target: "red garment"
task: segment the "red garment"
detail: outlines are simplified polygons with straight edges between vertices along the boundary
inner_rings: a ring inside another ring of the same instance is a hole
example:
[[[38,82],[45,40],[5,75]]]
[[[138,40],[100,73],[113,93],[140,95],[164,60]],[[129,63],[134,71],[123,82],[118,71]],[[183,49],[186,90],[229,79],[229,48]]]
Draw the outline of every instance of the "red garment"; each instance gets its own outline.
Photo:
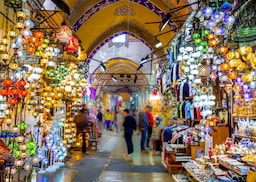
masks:
[[[147,112],[146,113],[148,121],[148,126],[153,127],[154,123],[153,117],[151,113]]]
[[[196,113],[197,111],[197,119],[200,120],[201,118],[200,112],[200,108],[201,107],[197,108]]]

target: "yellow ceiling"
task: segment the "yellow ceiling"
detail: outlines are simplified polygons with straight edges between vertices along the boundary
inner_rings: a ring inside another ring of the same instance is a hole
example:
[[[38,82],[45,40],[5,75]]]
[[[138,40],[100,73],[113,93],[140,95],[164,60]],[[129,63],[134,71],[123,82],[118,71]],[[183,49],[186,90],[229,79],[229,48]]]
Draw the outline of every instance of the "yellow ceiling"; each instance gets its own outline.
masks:
[[[150,24],[148,25],[144,23],[146,22],[150,22],[161,21],[161,18],[153,12],[148,9],[147,8],[136,3],[131,2],[129,3],[131,8],[133,8],[136,13],[136,16],[115,16],[114,13],[117,8],[127,5],[127,1],[122,1],[115,3],[105,8],[98,12],[94,15],[81,26],[77,33],[82,42],[82,46],[86,51],[92,43],[102,34],[117,24],[124,22],[128,22],[128,21],[141,27],[149,32],[151,33],[149,34],[155,35],[159,33],[159,29],[158,28],[157,29],[155,24]],[[159,37],[159,38],[163,43],[165,45],[169,42],[171,38],[175,34],[171,33],[169,33],[164,35]],[[169,26],[165,31],[170,30]],[[129,26],[127,26],[127,31],[129,28]]]

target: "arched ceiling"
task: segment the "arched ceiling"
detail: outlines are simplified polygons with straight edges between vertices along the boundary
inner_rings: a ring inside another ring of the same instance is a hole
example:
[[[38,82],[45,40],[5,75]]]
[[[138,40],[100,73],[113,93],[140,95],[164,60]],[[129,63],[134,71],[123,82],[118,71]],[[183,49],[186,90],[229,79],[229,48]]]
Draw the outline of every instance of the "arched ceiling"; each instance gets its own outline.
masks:
[[[124,89],[129,90],[133,92],[138,90],[139,87],[147,87],[149,83],[149,76],[151,75],[145,75],[143,71],[144,70],[140,70],[137,75],[137,79],[136,83],[134,83],[135,75],[133,74],[137,72],[137,64],[132,61],[127,59],[118,58],[107,61],[105,64],[106,68],[106,72],[104,74],[100,69],[96,69],[96,72],[91,75],[92,77],[92,84],[94,88],[97,88],[97,92],[101,91],[101,89],[102,89],[109,92],[115,93],[119,91]],[[116,82],[110,77],[114,76],[117,80],[117,82]],[[122,78],[121,75],[125,75]],[[127,75],[131,75],[128,78]]]
[[[162,20],[169,9],[187,4],[187,0],[180,0],[177,6],[176,1],[164,0],[97,0],[84,1],[80,0],[66,0],[66,2],[70,7],[71,11],[71,15],[69,18],[70,23],[72,24],[74,29],[81,40],[83,45],[83,48],[87,51],[90,46],[92,45],[95,40],[113,27],[124,22],[129,22],[139,27],[150,33],[153,37],[159,33],[159,24],[144,24],[147,22],[158,22]],[[158,37],[158,39],[162,41],[165,46],[168,43],[174,35],[174,33],[169,33]],[[187,14],[191,12],[191,8],[186,8],[172,16],[176,17],[182,15]],[[166,27],[164,31],[170,30],[171,28],[180,27],[182,23],[170,23],[170,26]],[[128,17],[126,12],[120,14],[121,8],[129,6],[131,12]],[[180,18],[175,20],[184,20],[185,17]],[[112,29],[112,34],[116,34],[116,31]],[[126,30],[129,31],[129,26],[126,26]],[[106,34],[105,39],[108,38]]]

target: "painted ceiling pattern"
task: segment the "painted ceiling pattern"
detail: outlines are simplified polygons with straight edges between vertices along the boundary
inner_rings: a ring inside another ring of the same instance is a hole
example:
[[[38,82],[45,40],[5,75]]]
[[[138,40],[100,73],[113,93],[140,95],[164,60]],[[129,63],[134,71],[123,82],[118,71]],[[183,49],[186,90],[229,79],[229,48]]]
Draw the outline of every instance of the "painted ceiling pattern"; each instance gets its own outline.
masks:
[[[76,31],[77,32],[82,25],[96,13],[106,7],[110,5],[119,1],[121,0],[103,0],[95,5],[83,14],[76,22],[73,26],[74,31]],[[162,19],[165,17],[165,13],[155,5],[153,4],[148,0],[131,0],[131,2],[137,3],[149,9],[155,13]],[[176,28],[177,28],[175,24],[174,23],[170,21],[169,25],[171,29]]]
[[[122,6],[118,8],[117,8],[114,13],[115,16],[129,16],[127,15],[132,16],[136,15],[136,13],[133,9],[133,8],[126,6]]]

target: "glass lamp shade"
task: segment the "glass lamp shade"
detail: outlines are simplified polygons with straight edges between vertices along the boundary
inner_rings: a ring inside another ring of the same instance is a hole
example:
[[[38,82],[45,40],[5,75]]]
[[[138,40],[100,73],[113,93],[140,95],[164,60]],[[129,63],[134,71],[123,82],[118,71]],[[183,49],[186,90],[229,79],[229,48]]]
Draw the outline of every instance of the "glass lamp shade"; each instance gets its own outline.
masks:
[[[207,28],[212,29],[215,27],[216,27],[217,23],[216,22],[212,20],[209,20],[204,22],[204,26]]]
[[[224,17],[224,13],[222,12],[217,12],[215,13],[211,16],[211,18],[212,20],[217,23],[222,21]]]
[[[56,35],[57,38],[60,42],[68,44],[69,42],[70,39],[71,41],[72,37],[72,33],[70,29],[66,26],[61,26],[57,34]]]
[[[237,67],[243,62],[239,59],[232,59],[231,61],[230,59],[229,65],[232,67]]]
[[[219,27],[215,29],[214,32],[215,35],[221,35],[221,36],[225,34],[226,33],[226,29],[222,27]]]
[[[227,53],[228,49],[228,47],[223,46],[219,48],[218,51],[218,52],[223,54]]]
[[[24,28],[24,24],[22,22],[18,22],[17,21],[16,26],[18,29],[23,29]]]
[[[250,73],[245,73],[245,74],[241,76],[243,77],[241,77],[244,82],[252,82],[254,79],[254,75],[253,75]]]
[[[227,53],[226,58],[228,60],[232,60],[233,59],[241,57],[240,56],[238,52],[235,52],[231,51]]]
[[[225,23],[223,24],[229,25],[229,26],[234,24],[236,22],[236,18],[233,16],[228,16],[226,17],[225,17],[223,22]]]
[[[213,39],[209,41],[209,45],[212,46],[217,46],[219,42],[215,39]]]
[[[236,69],[239,71],[240,71],[246,68],[246,63],[242,62],[241,63]]]
[[[232,71],[228,74],[228,78],[234,80],[232,79],[236,79],[238,77],[238,73],[233,70],[234,71]]]
[[[79,43],[77,39],[78,38],[72,37],[69,41],[68,43],[67,50],[70,51],[74,52],[78,49]]]
[[[214,9],[211,7],[207,7],[202,10],[202,14],[206,17],[210,17],[214,12]]]
[[[241,47],[238,49],[238,53],[243,56],[244,55],[248,54],[252,52],[252,48],[249,46],[244,46],[242,47]]]
[[[1,58],[4,60],[8,60],[10,58],[9,54],[5,53],[1,55]]]
[[[25,12],[21,11],[18,11],[17,13],[17,17],[21,18],[25,18],[26,16]]]
[[[208,65],[200,65],[198,68],[198,76],[203,77],[207,77],[210,73],[210,66]]]
[[[26,144],[22,144],[19,146],[19,150],[26,150],[27,149],[27,145]]]
[[[32,32],[30,30],[26,29],[22,31],[22,35],[26,38],[30,37],[31,35],[32,37]]]
[[[33,21],[32,21],[29,19],[24,21],[24,25],[28,28],[32,28],[34,25]]]
[[[44,38],[44,33],[39,31],[35,32],[35,37],[40,38],[38,39]]]
[[[15,163],[16,166],[19,167],[23,165],[23,160],[16,160]]]
[[[229,71],[231,68],[229,64],[230,63],[223,63],[222,65],[221,63],[220,69],[223,71]]]

